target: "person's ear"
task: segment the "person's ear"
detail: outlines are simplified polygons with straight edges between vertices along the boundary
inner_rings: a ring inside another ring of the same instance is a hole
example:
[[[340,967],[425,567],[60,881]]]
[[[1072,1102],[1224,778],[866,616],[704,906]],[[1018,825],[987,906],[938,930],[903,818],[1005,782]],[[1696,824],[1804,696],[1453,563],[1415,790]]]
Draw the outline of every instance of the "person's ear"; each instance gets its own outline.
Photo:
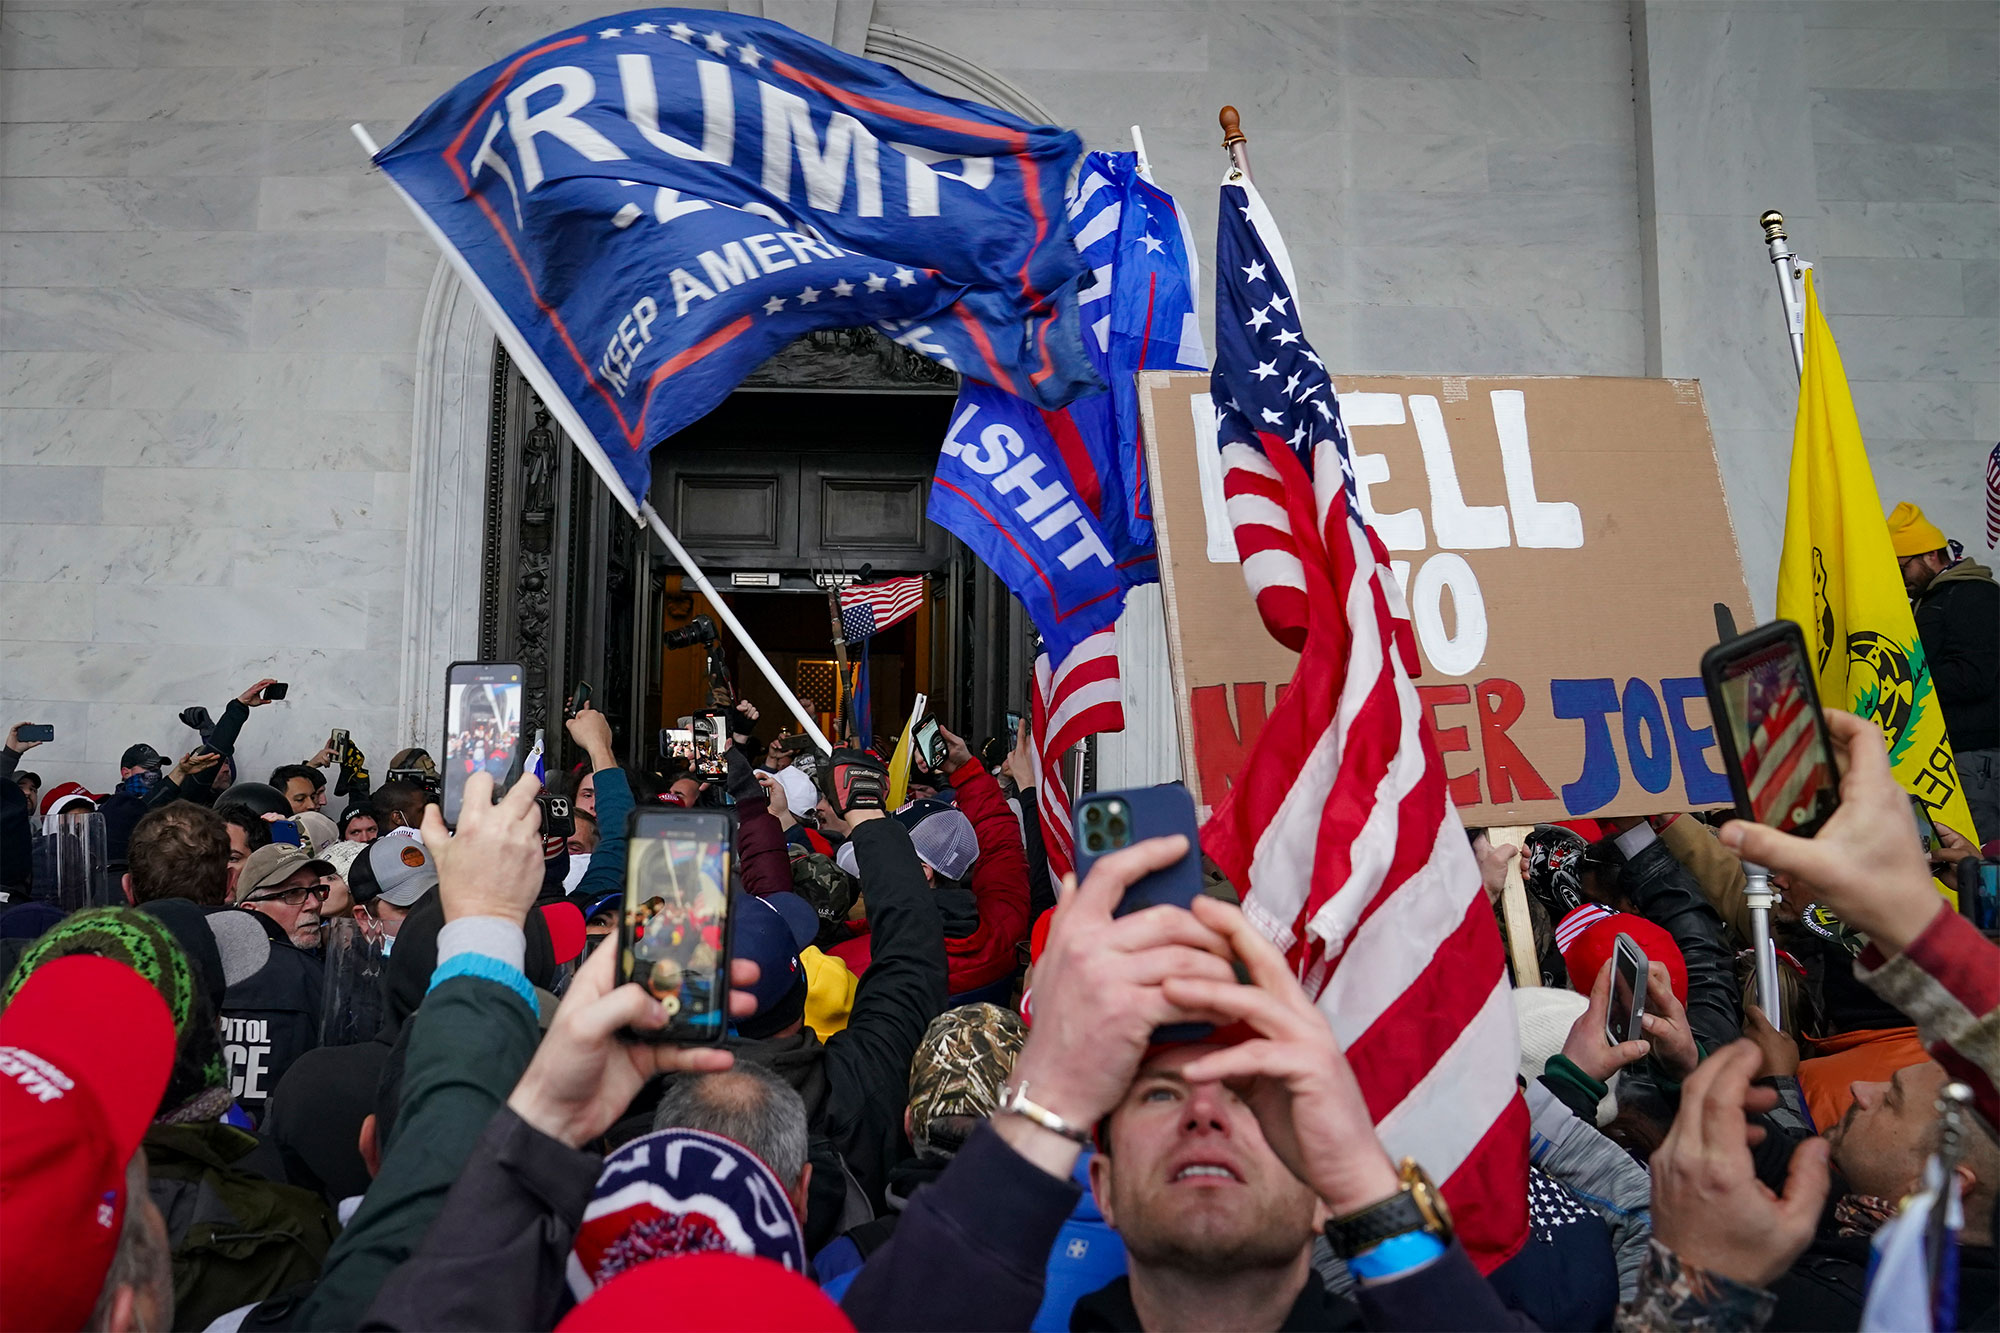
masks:
[[[807,1217],[813,1166],[808,1161],[802,1167],[798,1183],[791,1196],[791,1201],[799,1218],[802,1222]]]
[[[121,886],[128,905],[136,905],[131,874],[128,872],[121,875]]]
[[[1111,1182],[1113,1163],[1109,1154],[1098,1150],[1091,1155],[1088,1166],[1090,1186],[1094,1201],[1106,1224],[1115,1230],[1117,1225],[1111,1201]]]
[[[106,1333],[138,1333],[140,1326],[137,1316],[136,1295],[133,1287],[128,1284],[120,1284],[115,1293],[104,1324]]]
[[[371,1179],[378,1175],[381,1163],[380,1154],[376,1140],[377,1118],[372,1112],[364,1118],[359,1131],[357,1142],[357,1148]]]

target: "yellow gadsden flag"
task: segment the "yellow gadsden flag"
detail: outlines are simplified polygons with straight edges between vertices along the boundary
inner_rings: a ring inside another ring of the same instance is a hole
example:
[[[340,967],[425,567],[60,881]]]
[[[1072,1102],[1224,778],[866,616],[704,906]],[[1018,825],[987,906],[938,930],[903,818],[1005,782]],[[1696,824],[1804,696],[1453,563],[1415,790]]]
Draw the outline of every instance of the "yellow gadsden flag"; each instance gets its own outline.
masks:
[[[1886,525],[1839,353],[1819,306],[1811,270],[1805,274],[1804,358],[1777,593],[1777,615],[1800,624],[1808,643],[1822,701],[1873,719],[1885,734],[1894,771],[1902,785],[1926,805],[1934,821],[1970,838],[1977,837],[1957,777],[1941,709]]]

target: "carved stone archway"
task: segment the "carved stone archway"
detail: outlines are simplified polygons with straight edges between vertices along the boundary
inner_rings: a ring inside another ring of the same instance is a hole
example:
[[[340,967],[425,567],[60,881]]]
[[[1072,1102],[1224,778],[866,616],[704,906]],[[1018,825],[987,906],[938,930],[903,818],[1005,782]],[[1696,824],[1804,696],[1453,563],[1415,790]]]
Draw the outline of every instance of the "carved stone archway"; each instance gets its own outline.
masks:
[[[404,600],[405,629],[397,695],[401,737],[422,745],[442,732],[442,680],[450,661],[477,657],[481,643],[482,561],[495,397],[505,390],[494,375],[496,340],[475,301],[442,257],[430,284],[417,352]],[[788,347],[751,377],[795,375],[809,358],[850,381],[844,387],[879,389],[930,387],[911,383],[915,370],[897,358],[918,362],[931,374],[949,374],[866,330],[838,330],[809,335]],[[862,54],[956,86],[967,94],[1041,124],[1055,123],[1051,113],[1025,91],[960,56],[882,25],[869,25]],[[878,368],[879,382],[863,384],[870,361]]]

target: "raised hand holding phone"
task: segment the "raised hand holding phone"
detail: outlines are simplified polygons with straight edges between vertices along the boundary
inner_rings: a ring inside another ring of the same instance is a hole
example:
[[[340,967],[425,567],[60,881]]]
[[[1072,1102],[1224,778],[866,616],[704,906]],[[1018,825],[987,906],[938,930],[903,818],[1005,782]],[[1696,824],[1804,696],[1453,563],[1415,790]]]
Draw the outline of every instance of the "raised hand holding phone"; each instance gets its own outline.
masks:
[[[601,1136],[623,1115],[642,1086],[659,1073],[718,1072],[734,1065],[733,1053],[719,1046],[636,1043],[620,1037],[625,1032],[657,1032],[671,1020],[662,1005],[639,985],[617,983],[615,950],[601,947],[593,951],[573,980],[531,1064],[508,1098],[507,1106],[533,1128],[575,1149]],[[758,965],[748,960],[734,960],[730,970],[729,1013],[740,1017],[755,1012],[755,1000],[746,990],[758,981]]]
[[[1745,859],[1812,884],[1822,905],[1890,954],[1902,952],[1947,905],[1933,887],[1927,858],[1911,832],[1907,796],[1890,768],[1882,732],[1871,722],[1835,709],[1824,714],[1833,740],[1844,761],[1839,807],[1812,838],[1802,837],[1741,819],[1723,825],[1719,840]]]
[[[475,773],[465,784],[466,799],[455,837],[446,827],[441,809],[436,804],[425,807],[423,826],[424,848],[434,860],[439,878],[439,897],[447,923],[463,917],[492,916],[523,924],[541,889],[543,877],[541,814],[535,799],[542,785],[530,774],[497,805],[492,801],[493,779],[486,773]]]

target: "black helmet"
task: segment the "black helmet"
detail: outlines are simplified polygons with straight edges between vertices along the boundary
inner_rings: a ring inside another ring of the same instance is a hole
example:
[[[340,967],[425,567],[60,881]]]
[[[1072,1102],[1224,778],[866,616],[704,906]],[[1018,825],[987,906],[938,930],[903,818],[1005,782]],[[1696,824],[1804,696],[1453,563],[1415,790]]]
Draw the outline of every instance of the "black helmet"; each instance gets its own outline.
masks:
[[[233,805],[245,807],[258,816],[273,815],[288,818],[294,813],[286,796],[276,788],[266,783],[245,781],[232,785],[217,798],[216,805],[218,809]]]

